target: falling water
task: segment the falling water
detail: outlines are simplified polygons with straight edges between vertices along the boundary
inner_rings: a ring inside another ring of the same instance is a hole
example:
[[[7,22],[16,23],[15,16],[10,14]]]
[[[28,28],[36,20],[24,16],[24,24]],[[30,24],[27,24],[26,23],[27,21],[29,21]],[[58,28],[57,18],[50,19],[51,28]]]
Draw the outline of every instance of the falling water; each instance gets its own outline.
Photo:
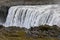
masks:
[[[16,26],[28,28],[36,26],[45,25],[46,24],[52,26],[52,25],[56,25],[60,26],[60,7],[57,5],[46,5],[42,6],[14,6],[9,9],[8,15],[5,23],[4,26],[8,26],[6,27],[11,26]]]

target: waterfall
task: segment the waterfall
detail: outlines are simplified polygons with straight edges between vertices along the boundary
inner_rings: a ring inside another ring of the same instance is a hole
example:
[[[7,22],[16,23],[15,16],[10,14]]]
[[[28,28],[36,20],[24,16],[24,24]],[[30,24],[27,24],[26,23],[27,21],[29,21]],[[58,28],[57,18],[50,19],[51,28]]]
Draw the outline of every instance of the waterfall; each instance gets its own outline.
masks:
[[[16,26],[28,28],[36,26],[45,25],[46,24],[52,26],[52,25],[56,25],[60,26],[60,9],[58,5],[43,5],[39,6],[14,6],[9,9],[7,18],[5,24],[4,22],[4,26],[8,27],[9,26]]]

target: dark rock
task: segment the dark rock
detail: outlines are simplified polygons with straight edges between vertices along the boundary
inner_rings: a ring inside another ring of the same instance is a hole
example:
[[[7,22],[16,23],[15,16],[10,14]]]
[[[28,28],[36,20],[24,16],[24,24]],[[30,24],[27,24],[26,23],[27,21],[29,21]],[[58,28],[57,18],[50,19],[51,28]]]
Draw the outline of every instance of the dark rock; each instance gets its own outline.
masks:
[[[55,25],[54,26],[42,25],[43,26],[35,27],[30,28],[29,32],[31,36],[36,37],[34,36],[39,37],[60,37],[60,27],[59,27]]]
[[[3,24],[6,20],[6,16],[7,18],[8,11],[10,7],[6,6],[0,6],[0,19]]]
[[[15,5],[35,5],[46,4],[44,5],[49,4],[54,4],[59,2],[59,0],[58,1],[54,0],[16,0],[18,1],[14,0],[5,0],[7,1],[3,1],[5,2],[0,4],[3,5],[10,5],[8,6]]]
[[[4,26],[2,25],[0,25],[0,29],[4,28]]]

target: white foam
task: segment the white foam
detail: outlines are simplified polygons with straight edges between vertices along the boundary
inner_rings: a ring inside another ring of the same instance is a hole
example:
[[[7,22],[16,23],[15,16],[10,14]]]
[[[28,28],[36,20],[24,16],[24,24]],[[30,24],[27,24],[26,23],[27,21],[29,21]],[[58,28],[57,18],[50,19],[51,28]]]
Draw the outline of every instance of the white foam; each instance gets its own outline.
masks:
[[[43,6],[44,5],[40,6],[14,6],[9,9],[9,11],[6,21],[4,25],[7,26],[16,26],[28,28],[36,26],[44,25],[47,24],[51,26],[51,25],[55,25],[60,26],[60,6],[56,5],[47,5]]]

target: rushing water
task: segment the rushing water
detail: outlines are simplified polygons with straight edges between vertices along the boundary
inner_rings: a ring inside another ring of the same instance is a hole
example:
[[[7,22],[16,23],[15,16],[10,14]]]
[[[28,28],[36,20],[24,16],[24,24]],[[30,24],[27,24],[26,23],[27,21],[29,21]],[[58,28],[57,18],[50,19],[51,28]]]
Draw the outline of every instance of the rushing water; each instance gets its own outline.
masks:
[[[56,5],[42,5],[40,6],[14,6],[9,9],[8,14],[6,20],[6,21],[3,25],[8,27],[9,26],[18,26],[28,28],[36,26],[45,25],[46,24],[51,26],[54,25],[60,26],[60,6]]]

